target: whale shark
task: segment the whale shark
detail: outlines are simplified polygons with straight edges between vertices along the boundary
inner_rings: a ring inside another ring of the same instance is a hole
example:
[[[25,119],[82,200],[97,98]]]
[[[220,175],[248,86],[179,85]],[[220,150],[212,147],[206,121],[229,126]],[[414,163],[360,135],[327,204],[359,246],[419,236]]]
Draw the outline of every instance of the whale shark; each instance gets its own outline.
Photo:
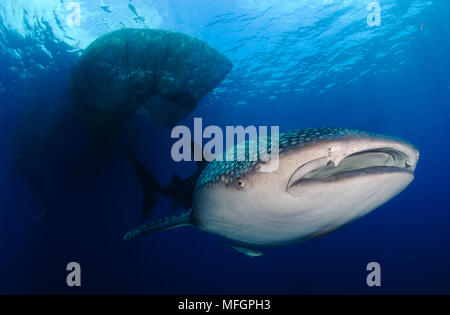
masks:
[[[213,160],[203,168],[194,186],[191,206],[187,211],[142,225],[125,234],[123,240],[127,242],[151,232],[187,226],[193,226],[203,231],[218,235],[232,243],[231,247],[252,257],[259,256],[263,253],[252,249],[287,245],[310,240],[335,230],[365,215],[396,196],[412,182],[419,157],[419,150],[409,143],[398,138],[346,128],[312,128],[279,133],[279,143],[278,168],[272,172],[262,172],[261,167],[267,162],[259,158],[245,161]],[[223,156],[230,156],[230,152],[248,148],[248,140],[226,150]]]

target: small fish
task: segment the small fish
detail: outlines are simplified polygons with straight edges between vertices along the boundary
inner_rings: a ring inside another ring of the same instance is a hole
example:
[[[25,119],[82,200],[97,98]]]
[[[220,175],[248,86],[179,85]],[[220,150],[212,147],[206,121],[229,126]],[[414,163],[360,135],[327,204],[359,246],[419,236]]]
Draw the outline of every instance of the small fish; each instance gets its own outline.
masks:
[[[111,10],[109,5],[101,5],[100,8],[106,12],[108,13],[112,13],[113,11]]]

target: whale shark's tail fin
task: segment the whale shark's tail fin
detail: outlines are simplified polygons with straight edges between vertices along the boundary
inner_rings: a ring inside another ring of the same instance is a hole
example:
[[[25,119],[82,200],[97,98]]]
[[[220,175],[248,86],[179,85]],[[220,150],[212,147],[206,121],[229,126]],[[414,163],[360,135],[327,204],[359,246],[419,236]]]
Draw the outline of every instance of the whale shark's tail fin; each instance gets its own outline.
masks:
[[[125,234],[123,241],[128,242],[134,239],[149,233],[157,231],[171,229],[176,228],[187,225],[192,225],[192,221],[191,216],[192,210],[189,210],[180,214],[168,217],[163,218],[140,226]]]
[[[197,180],[203,170],[207,164],[205,161],[197,162],[198,168],[197,172],[185,179],[181,179],[178,175],[174,175],[171,183],[166,186],[161,185],[154,174],[148,169],[142,161],[138,159],[130,149],[124,147],[124,150],[133,166],[136,175],[139,181],[143,191],[144,198],[141,211],[143,220],[147,219],[154,208],[160,195],[166,197],[170,202],[173,210],[178,210],[179,208],[190,209],[192,206],[192,198]]]
[[[139,181],[142,187],[144,197],[143,198],[143,202],[141,212],[142,219],[146,219],[154,208],[157,202],[159,194],[161,193],[162,187],[153,173],[149,171],[143,163],[134,155],[132,151],[126,150],[129,159],[132,164]]]

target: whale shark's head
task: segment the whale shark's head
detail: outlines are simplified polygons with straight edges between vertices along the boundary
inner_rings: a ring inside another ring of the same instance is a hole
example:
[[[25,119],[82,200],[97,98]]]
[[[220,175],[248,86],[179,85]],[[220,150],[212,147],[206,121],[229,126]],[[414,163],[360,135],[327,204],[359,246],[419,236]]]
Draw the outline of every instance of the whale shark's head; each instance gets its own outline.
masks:
[[[193,219],[196,225],[202,229],[242,243],[265,246],[281,245],[313,238],[333,230],[373,210],[392,198],[404,189],[413,179],[419,155],[418,150],[409,143],[396,138],[342,128],[318,128],[286,132],[279,135],[279,151],[278,168],[272,172],[261,172],[262,167],[268,163],[260,160],[252,161],[213,161],[205,168],[198,181],[194,198]]]

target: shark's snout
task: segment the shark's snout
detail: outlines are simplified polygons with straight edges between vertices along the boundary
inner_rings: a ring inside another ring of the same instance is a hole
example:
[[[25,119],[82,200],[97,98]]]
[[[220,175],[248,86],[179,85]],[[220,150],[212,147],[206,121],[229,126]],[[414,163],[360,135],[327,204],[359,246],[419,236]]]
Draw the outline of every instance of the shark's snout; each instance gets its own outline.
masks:
[[[286,190],[295,194],[300,186],[310,184],[316,182],[329,182],[347,179],[353,177],[372,176],[376,174],[389,173],[403,173],[408,174],[413,177],[414,170],[417,163],[418,155],[418,151],[410,146],[397,143],[396,149],[391,146],[354,152],[342,158],[337,164],[328,156],[316,159],[303,164],[292,174],[288,181]]]

